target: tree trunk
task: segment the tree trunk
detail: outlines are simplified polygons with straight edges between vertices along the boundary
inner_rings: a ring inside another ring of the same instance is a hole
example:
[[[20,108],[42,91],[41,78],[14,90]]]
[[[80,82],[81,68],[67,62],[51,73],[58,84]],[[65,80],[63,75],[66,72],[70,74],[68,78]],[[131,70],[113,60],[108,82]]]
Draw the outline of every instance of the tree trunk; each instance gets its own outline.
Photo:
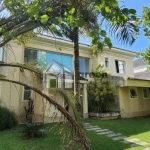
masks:
[[[28,87],[32,90],[40,95],[44,98],[50,103],[56,107],[64,116],[68,121],[71,124],[72,128],[73,129],[76,131],[76,136],[78,136],[81,140],[80,139],[79,143],[82,144],[84,149],[86,150],[90,150],[89,144],[85,134],[78,122],[68,113],[69,112],[55,100],[53,99],[43,92],[36,87],[28,85],[28,84],[23,83],[19,81],[17,81],[6,79],[1,79],[0,77],[0,81],[2,81],[16,84]],[[73,130],[71,131],[73,132]]]
[[[73,35],[74,49],[74,93],[76,97],[76,98],[78,101],[78,103],[80,98],[79,89],[79,37],[78,33],[79,35],[78,29],[79,31],[78,27],[75,27],[73,30]]]

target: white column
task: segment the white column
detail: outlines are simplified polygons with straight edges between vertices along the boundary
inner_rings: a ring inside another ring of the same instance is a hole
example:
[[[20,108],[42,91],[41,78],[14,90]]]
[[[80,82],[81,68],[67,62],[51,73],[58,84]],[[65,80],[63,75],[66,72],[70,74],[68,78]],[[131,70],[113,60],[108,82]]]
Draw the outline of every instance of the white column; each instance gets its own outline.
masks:
[[[85,82],[83,85],[83,118],[88,118],[88,105],[87,92],[87,85]]]

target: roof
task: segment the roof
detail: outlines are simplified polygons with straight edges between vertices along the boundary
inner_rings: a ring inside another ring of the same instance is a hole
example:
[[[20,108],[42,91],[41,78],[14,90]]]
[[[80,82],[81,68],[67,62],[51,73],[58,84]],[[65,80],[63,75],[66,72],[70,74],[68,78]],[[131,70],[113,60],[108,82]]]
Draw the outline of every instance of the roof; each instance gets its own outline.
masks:
[[[72,44],[72,41],[66,38],[60,37],[57,36],[57,37],[46,35],[39,35],[37,36],[43,38],[53,40],[60,42],[64,42],[70,44]],[[122,52],[124,52],[136,55],[136,52],[135,52],[128,50],[116,47],[112,47],[111,50],[115,50],[116,52],[116,50]],[[90,46],[89,44],[82,43],[78,43],[80,44],[78,45],[86,48]],[[105,48],[109,49],[111,49],[107,47],[109,46],[105,46]]]
[[[139,59],[138,59],[134,61],[133,62],[133,66],[134,68],[138,68],[143,67],[148,65],[148,63],[141,58]]]
[[[136,73],[134,78],[136,79],[149,80],[150,80],[150,72],[149,71],[146,71],[142,72]]]

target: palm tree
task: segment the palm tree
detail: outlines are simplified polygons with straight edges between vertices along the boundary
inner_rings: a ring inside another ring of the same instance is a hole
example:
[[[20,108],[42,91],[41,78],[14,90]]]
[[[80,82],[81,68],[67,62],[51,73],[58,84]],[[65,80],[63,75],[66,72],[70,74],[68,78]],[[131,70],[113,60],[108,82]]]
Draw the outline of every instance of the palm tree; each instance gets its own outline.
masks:
[[[76,24],[72,26],[66,25],[69,22],[65,22],[65,26],[64,24],[60,24],[59,26],[63,32],[64,33],[63,35],[70,39],[74,44],[74,93],[79,101],[79,35],[83,33],[89,34],[90,32],[94,32],[94,37],[92,41],[95,44],[94,40],[97,39],[98,41],[96,44],[98,45],[103,43],[111,47],[112,44],[111,44],[109,40],[108,43],[104,41],[103,40],[104,37],[100,35],[100,31],[102,30],[102,26],[106,25],[105,30],[107,30],[113,35],[114,35],[117,40],[126,44],[130,44],[131,45],[135,40],[135,31],[138,32],[138,28],[133,22],[134,19],[136,20],[136,17],[133,15],[135,18],[131,17],[130,14],[127,19],[122,19],[115,23],[113,21],[111,17],[110,13],[105,13],[95,10],[95,6],[94,2],[90,2],[89,0],[70,0],[69,3],[65,4],[64,3],[65,7],[69,7],[65,5],[69,5],[72,6],[75,10],[73,14],[72,15],[74,16],[74,20],[82,20],[84,23],[80,27],[80,21]],[[110,2],[108,3],[102,2],[103,4],[103,9],[107,6],[111,7],[111,11],[116,11],[122,17],[124,14],[124,8],[119,8],[119,6],[118,5],[113,7]],[[102,50],[103,47],[99,47],[101,52]],[[96,53],[100,50],[98,49],[97,48]],[[98,3],[101,4],[101,2]]]

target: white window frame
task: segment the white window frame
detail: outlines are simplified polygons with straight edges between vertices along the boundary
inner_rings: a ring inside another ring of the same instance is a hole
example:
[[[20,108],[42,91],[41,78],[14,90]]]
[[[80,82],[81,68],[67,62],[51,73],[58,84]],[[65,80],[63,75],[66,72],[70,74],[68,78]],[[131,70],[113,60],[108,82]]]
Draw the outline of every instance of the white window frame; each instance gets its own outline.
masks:
[[[29,100],[30,99],[26,100],[24,98],[25,87],[23,87],[22,98],[23,103],[24,102],[28,102]],[[27,91],[31,91],[30,98],[32,97],[32,90],[31,89]]]
[[[0,47],[0,62],[4,62],[4,47]]]
[[[126,62],[122,60],[115,59],[115,65],[116,73],[119,74],[125,74],[126,72]],[[123,73],[120,72],[121,69],[119,69],[119,62],[122,62],[123,64]],[[119,72],[117,72],[116,60],[117,62],[118,60],[118,66]]]
[[[150,89],[150,88],[142,88],[143,99],[150,99],[150,95],[149,93],[149,97],[144,97],[144,89],[145,89],[149,90],[150,93]],[[146,94],[147,94],[147,93],[146,92]]]
[[[2,98],[2,82],[0,82],[0,98]]]
[[[104,57],[104,60],[105,68],[109,68],[110,62],[108,57]],[[108,62],[108,66],[106,66],[106,59],[108,59],[107,64]]]
[[[138,94],[137,87],[130,87],[129,90],[129,95],[130,99],[138,99]],[[137,97],[131,97],[130,90],[133,89],[134,89],[137,95]]]

